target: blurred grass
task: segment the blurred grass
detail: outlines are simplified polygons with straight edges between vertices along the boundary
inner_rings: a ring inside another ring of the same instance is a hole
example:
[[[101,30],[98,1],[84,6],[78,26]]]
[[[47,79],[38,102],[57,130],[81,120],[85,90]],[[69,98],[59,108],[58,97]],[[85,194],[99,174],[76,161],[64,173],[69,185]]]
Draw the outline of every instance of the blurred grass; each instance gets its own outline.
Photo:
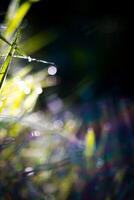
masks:
[[[57,33],[50,31],[42,31],[40,32],[26,40],[27,41],[23,41],[23,42],[20,46],[21,48],[25,50],[25,52],[31,55],[32,54],[36,52],[54,41],[57,37],[58,36]]]
[[[5,19],[7,27],[1,38],[3,41],[0,46],[1,52],[5,52],[6,56],[0,69],[0,155],[0,187],[5,189],[0,190],[0,194],[4,200],[7,199],[14,200],[16,194],[18,199],[45,199],[48,194],[53,196],[53,199],[58,200],[66,200],[71,190],[73,189],[79,190],[79,183],[84,184],[86,180],[93,179],[94,175],[101,173],[107,169],[104,168],[105,164],[103,158],[104,154],[107,157],[106,162],[114,165],[117,161],[119,157],[114,153],[119,149],[117,144],[113,137],[110,137],[111,150],[113,154],[104,151],[108,140],[108,131],[101,130],[101,138],[97,150],[96,145],[96,137],[95,132],[92,126],[85,131],[81,131],[85,133],[84,141],[80,141],[76,136],[81,126],[82,122],[78,117],[65,112],[66,108],[63,107],[62,121],[58,119],[59,116],[52,113],[47,113],[35,112],[35,106],[39,96],[46,88],[55,84],[55,80],[49,76],[46,68],[35,73],[32,73],[32,64],[21,67],[22,63],[18,61],[17,67],[15,65],[13,58],[15,51],[22,49],[26,55],[30,55],[35,52],[54,41],[57,37],[56,33],[49,31],[43,31],[31,37],[27,40],[22,42],[17,40],[19,39],[17,32],[21,25],[23,20],[34,1],[24,1],[21,5],[19,0],[12,0],[9,6]],[[124,176],[124,169],[119,169],[115,177],[115,181],[121,183]],[[18,69],[6,77],[10,64],[12,68]],[[88,77],[85,77],[84,81],[80,82],[79,86],[83,88],[88,81]],[[98,162],[103,161],[101,167],[96,166]],[[83,54],[78,60],[83,62],[84,59]],[[112,199],[108,195],[105,200]],[[80,56],[79,52],[75,52]],[[100,119],[100,123],[104,120]],[[88,112],[86,109],[84,112]],[[27,181],[24,183],[24,179]],[[30,169],[31,171],[26,171]]]
[[[11,8],[15,3],[17,4],[19,3],[15,1],[13,2],[11,7],[9,7],[9,10],[7,11],[8,15],[7,14],[6,20],[7,28],[4,34],[6,38],[10,38],[21,24],[21,23],[23,19],[27,13],[31,6],[31,2],[27,1],[26,1],[23,3],[18,7],[19,6],[14,6],[15,8],[12,10]]]
[[[2,32],[0,39],[0,48],[2,53],[4,52],[5,57],[2,65],[0,69],[0,136],[0,151],[1,155],[0,160],[0,174],[4,173],[0,177],[0,188],[4,183],[4,187],[8,189],[6,193],[5,190],[0,191],[0,195],[3,199],[7,198],[14,199],[14,195],[11,195],[9,191],[13,187],[15,187],[13,180],[20,181],[15,174],[19,171],[24,171],[25,167],[31,163],[35,168],[37,164],[41,164],[40,157],[34,157],[33,147],[29,144],[28,136],[28,132],[32,131],[32,125],[28,123],[25,117],[32,114],[38,98],[41,93],[42,93],[44,88],[51,86],[55,84],[55,80],[51,79],[48,75],[47,69],[41,70],[35,73],[32,73],[32,66],[30,65],[20,68],[19,65],[17,70],[16,70],[7,77],[8,73],[9,65],[12,65],[9,67],[16,68],[13,61],[11,64],[11,60],[15,61],[14,60],[14,54],[20,55],[24,55],[25,48],[28,44],[29,49],[25,49],[28,55],[40,49],[47,44],[49,44],[55,38],[55,34],[48,32],[43,32],[38,34],[29,40],[22,44],[19,40],[18,28],[20,30],[22,22],[33,2],[37,1],[26,1],[20,4],[20,0],[13,0],[10,4],[7,11],[5,18],[6,30]],[[28,188],[24,193],[20,191],[20,196],[24,196],[28,195]],[[39,146],[35,142],[36,146],[35,154],[37,154],[39,150]],[[49,154],[48,149],[44,148],[45,154]],[[36,180],[37,185],[40,184],[39,180],[37,175]],[[38,127],[37,122],[33,121],[34,125]],[[26,155],[30,155],[30,159],[28,161]],[[19,42],[22,47],[21,51],[19,47]],[[28,150],[26,151],[26,146],[29,146]],[[30,147],[32,151],[32,155],[30,152]],[[27,151],[24,156],[23,152]],[[18,62],[20,66],[21,66],[21,62]],[[9,184],[9,180],[11,181],[11,185]],[[31,57],[26,57],[29,58],[31,61]],[[32,187],[32,181],[31,184]]]

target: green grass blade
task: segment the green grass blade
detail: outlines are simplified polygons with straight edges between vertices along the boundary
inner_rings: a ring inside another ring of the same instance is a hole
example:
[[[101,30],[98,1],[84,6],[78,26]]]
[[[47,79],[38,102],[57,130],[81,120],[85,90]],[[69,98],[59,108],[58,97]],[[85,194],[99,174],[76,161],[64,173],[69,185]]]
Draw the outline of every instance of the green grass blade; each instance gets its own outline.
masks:
[[[11,20],[9,20],[5,34],[6,37],[9,38],[12,36],[12,35],[20,25],[23,19],[27,13],[31,6],[31,2],[27,1],[25,2],[19,7],[14,16]]]
[[[13,52],[14,48],[11,48],[2,66],[0,72],[0,90],[6,77],[10,62],[11,62]]]
[[[21,44],[21,49],[25,49],[23,50],[30,55],[36,52],[42,48],[43,48],[51,43],[57,39],[58,35],[56,32],[46,31],[42,31],[33,36],[29,39],[23,42],[22,46]]]
[[[19,6],[20,0],[12,0],[9,5],[8,8],[8,10],[7,10],[5,19],[6,23],[11,20],[14,16],[14,15],[16,12]]]
[[[0,90],[2,86],[7,74],[7,72],[9,68],[10,63],[15,50],[16,42],[18,38],[18,34],[16,34],[16,36],[12,44],[9,52],[0,70]]]
[[[11,46],[11,44],[1,33],[0,35],[0,39],[10,46]]]
[[[43,60],[40,60],[35,58],[31,58],[31,57],[26,55],[24,52],[25,51],[23,51],[19,48],[17,48],[19,47],[15,45],[15,46],[12,47],[16,50],[17,55],[13,55],[13,57],[18,58],[27,59],[29,63],[30,62],[34,62],[32,61],[37,62],[38,62],[46,64],[55,65],[54,63]],[[12,45],[4,36],[0,34],[0,39],[6,43],[10,46],[12,46]],[[5,55],[0,55],[1,57],[5,57]],[[18,35],[19,37],[19,34]]]
[[[26,56],[26,55],[21,49],[16,46],[14,48],[19,55],[22,56]],[[0,35],[0,39],[10,46],[12,47],[12,45],[1,33]],[[17,36],[17,38],[18,38],[18,37]]]

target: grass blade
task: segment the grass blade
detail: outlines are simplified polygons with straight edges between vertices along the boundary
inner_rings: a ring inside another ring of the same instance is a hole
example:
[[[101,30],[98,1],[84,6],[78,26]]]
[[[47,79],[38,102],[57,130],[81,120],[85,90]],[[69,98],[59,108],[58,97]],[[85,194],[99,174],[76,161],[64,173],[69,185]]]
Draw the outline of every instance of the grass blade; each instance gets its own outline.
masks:
[[[14,18],[11,18],[13,19],[9,21],[8,24],[5,34],[6,37],[9,38],[12,36],[12,35],[20,25],[23,19],[27,13],[31,6],[31,2],[27,1],[23,3],[18,9],[15,14]]]
[[[16,9],[17,10],[19,6],[20,0],[12,0],[9,5],[8,8],[7,12],[6,13],[5,21],[7,22],[13,18],[15,13],[16,13]]]
[[[29,39],[23,42],[22,46],[21,44],[21,49],[24,49],[25,52],[31,55],[32,54],[43,48],[51,43],[57,39],[58,35],[56,32],[46,31],[42,31],[33,36]]]
[[[26,56],[26,54],[19,48],[15,45],[16,46],[12,46],[12,45],[1,33],[0,35],[0,39],[10,46],[11,47],[13,47],[20,56]],[[18,37],[17,36],[17,38],[18,38]]]
[[[15,51],[16,42],[18,38],[18,34],[16,34],[16,36],[12,44],[11,45],[10,51],[9,52],[0,70],[0,90],[2,86],[7,74],[8,68],[9,70],[9,65],[11,61],[13,55]]]

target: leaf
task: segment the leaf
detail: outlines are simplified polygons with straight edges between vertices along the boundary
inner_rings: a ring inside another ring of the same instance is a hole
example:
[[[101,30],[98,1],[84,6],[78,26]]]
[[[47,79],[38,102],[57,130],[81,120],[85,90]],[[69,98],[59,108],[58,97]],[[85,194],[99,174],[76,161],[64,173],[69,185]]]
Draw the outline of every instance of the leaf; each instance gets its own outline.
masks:
[[[93,155],[95,148],[95,135],[94,130],[90,128],[87,133],[86,138],[85,153],[85,154],[87,157],[91,157]]]
[[[0,90],[2,86],[7,74],[8,68],[9,70],[9,65],[10,63],[15,50],[16,42],[18,38],[18,34],[16,34],[16,36],[12,44],[9,52],[0,70]]]
[[[1,33],[0,35],[0,39],[6,43],[10,46],[11,46],[11,44]]]
[[[9,20],[7,28],[5,32],[5,36],[8,38],[10,38],[12,35],[14,33],[21,23],[23,19],[27,13],[31,6],[31,2],[27,1],[25,2],[19,7],[14,16],[11,20]]]
[[[0,35],[0,39],[10,46],[11,47],[12,47],[16,50],[17,54],[19,54],[21,56],[26,56],[24,52],[19,48],[15,45],[16,46],[12,46],[12,45],[1,33]],[[18,33],[17,40],[20,34],[18,32],[17,35]]]
[[[48,45],[52,42],[57,39],[58,35],[56,32],[54,33],[50,31],[42,31],[33,36],[29,39],[23,42],[23,44],[21,46],[22,50],[23,48],[25,52],[29,54],[32,54],[36,52],[42,48]]]
[[[5,21],[7,22],[13,18],[15,13],[16,13],[16,9],[17,10],[19,6],[20,0],[12,0],[9,5],[8,8],[7,12],[6,13]]]

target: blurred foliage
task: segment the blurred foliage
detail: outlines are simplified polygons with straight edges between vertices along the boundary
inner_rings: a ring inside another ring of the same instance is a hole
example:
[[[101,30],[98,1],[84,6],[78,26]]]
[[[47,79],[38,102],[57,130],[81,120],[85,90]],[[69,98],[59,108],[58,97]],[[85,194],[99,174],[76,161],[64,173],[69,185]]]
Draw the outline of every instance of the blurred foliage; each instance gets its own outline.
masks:
[[[128,153],[125,146],[130,146],[130,150],[133,150],[131,130],[133,130],[131,115],[133,115],[133,103],[131,107],[131,113],[129,113],[125,103],[119,110],[115,111],[114,107],[111,102],[110,105],[106,102],[97,102],[98,106],[89,105],[84,107],[80,106],[71,111],[60,98],[55,95],[48,99],[47,105],[47,109],[44,108],[40,111],[35,111],[35,106],[39,96],[48,87],[56,84],[56,77],[52,78],[48,73],[48,69],[38,70],[34,71],[31,61],[36,61],[39,66],[41,60],[33,59],[29,56],[54,40],[58,36],[48,31],[43,31],[23,42],[20,39],[20,31],[22,22],[33,2],[38,0],[21,1],[17,0],[12,0],[7,11],[5,19],[6,28],[1,34],[1,38],[0,49],[4,58],[0,70],[0,84],[1,88],[0,93],[0,200],[25,200],[29,199],[42,200],[78,200],[95,199],[104,200],[121,199],[120,192],[121,194],[122,185],[133,155],[130,154],[130,161],[127,157]],[[73,55],[75,59],[81,63],[85,60],[85,54],[78,49]],[[29,66],[21,67],[23,58],[29,61]],[[90,79],[87,78],[79,83],[84,92],[84,84]],[[124,134],[124,140],[122,148],[119,147],[122,145],[122,136],[120,140],[120,134]],[[126,133],[131,137],[127,139],[125,137]],[[15,59],[19,60],[15,64]],[[75,58],[79,55],[79,59]],[[49,64],[44,60],[47,65]]]

